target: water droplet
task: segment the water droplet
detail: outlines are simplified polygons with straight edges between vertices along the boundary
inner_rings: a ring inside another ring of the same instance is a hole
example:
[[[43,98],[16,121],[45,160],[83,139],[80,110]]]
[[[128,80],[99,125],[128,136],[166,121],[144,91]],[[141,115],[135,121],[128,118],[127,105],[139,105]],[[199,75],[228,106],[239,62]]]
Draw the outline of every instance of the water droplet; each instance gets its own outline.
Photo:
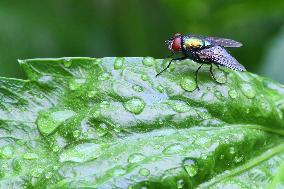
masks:
[[[98,110],[93,113],[93,118],[97,119],[98,118],[100,117],[100,110],[99,112]]]
[[[145,81],[149,80],[149,77],[147,75],[143,74],[142,73],[141,78],[144,82]]]
[[[54,152],[58,152],[60,149],[61,148],[57,145],[53,145],[55,146],[52,146],[52,151]]]
[[[65,59],[64,57],[63,63],[65,67],[69,68],[72,64],[71,58],[66,57]]]
[[[0,149],[0,157],[4,158],[5,159],[9,159],[13,157],[14,152],[14,148],[12,146],[8,145],[5,146]]]
[[[118,168],[114,170],[113,170],[111,175],[113,175],[113,177],[120,176],[126,173],[126,170],[122,168]]]
[[[215,93],[214,93],[217,98],[217,99],[222,100],[224,100],[224,98],[223,94],[219,91],[215,91]]]
[[[36,177],[36,178],[40,177],[40,176],[44,170],[41,168],[36,168],[31,170],[31,175],[32,177]]]
[[[196,88],[197,87],[196,84],[195,80],[191,77],[185,77],[187,78],[183,78],[181,81],[181,87],[185,90],[189,92],[194,91]]]
[[[80,163],[85,162],[90,160],[95,159],[100,156],[103,152],[103,150],[104,146],[99,144],[91,143],[82,143],[84,144],[79,144],[75,146],[65,150],[60,154],[59,158],[60,162],[75,162]]]
[[[207,120],[205,119],[209,119],[213,116],[209,115],[211,114],[206,111],[197,111],[197,113],[200,117],[202,119]]]
[[[20,160],[15,159],[12,164],[13,170],[17,172],[20,172],[22,169],[22,161]]]
[[[223,155],[225,154],[221,154],[219,158],[221,160],[223,160],[225,156]]]
[[[157,88],[157,90],[161,93],[163,93],[165,90],[163,86],[161,85],[160,84]]]
[[[98,78],[98,80],[103,81],[111,79],[110,78],[110,74],[108,73],[105,73],[101,74]]]
[[[145,168],[141,168],[139,171],[139,174],[142,176],[146,176],[150,175],[150,171],[149,170]]]
[[[48,85],[51,81],[52,83],[53,77],[49,75],[45,75],[43,76],[38,79],[38,83],[42,85]]]
[[[179,113],[188,112],[190,110],[190,106],[185,102],[181,101],[169,101],[167,102],[166,102],[173,110]]]
[[[184,182],[185,181],[181,179],[177,181],[177,188],[179,189],[183,189],[185,184]]]
[[[102,101],[100,104],[100,108],[108,108],[110,106],[110,102],[106,101]]]
[[[32,160],[37,159],[40,157],[36,154],[34,153],[30,153],[28,152],[24,154],[23,158],[28,160]]]
[[[236,152],[235,148],[234,147],[230,147],[229,150],[230,155],[231,154],[235,154]]]
[[[72,90],[76,90],[82,86],[86,81],[85,79],[71,79],[69,83],[69,88]]]
[[[146,66],[153,66],[155,63],[155,59],[151,57],[145,57],[142,62],[144,62],[142,63]]]
[[[52,133],[58,126],[68,119],[74,116],[75,114],[76,113],[70,110],[56,111],[47,110],[49,111],[41,112],[40,113],[36,121],[36,123],[40,132],[45,135],[48,135]]]
[[[74,138],[79,138],[81,134],[81,131],[79,130],[74,130],[72,133]]]
[[[114,63],[114,68],[115,70],[122,69],[124,64],[124,58],[116,58],[116,59]]]
[[[107,130],[107,125],[104,123],[100,123],[98,127],[96,127],[96,131],[97,135],[101,137],[106,135],[108,133]]]
[[[47,172],[46,174],[45,172],[45,177],[46,179],[50,179],[52,176],[52,172]]]
[[[186,171],[190,177],[194,177],[197,173],[198,172],[198,168],[196,164],[193,160],[189,159],[185,161],[184,162],[184,167]]]
[[[234,160],[236,163],[240,163],[244,158],[244,156],[240,155],[242,156],[235,156]]]
[[[95,97],[98,93],[97,91],[89,91],[88,93],[88,97],[91,98]]]
[[[230,89],[229,92],[228,92],[230,97],[234,99],[238,97],[238,94],[236,90],[234,89]]]
[[[145,156],[143,154],[139,153],[133,153],[135,154],[131,154],[128,159],[128,162],[131,163],[137,163],[142,161],[143,159],[144,161]]]
[[[252,85],[251,85],[247,83],[243,83],[242,85],[241,83],[241,89],[244,95],[249,98],[254,98],[256,94],[256,92]]]
[[[222,83],[223,84],[227,82],[227,78],[225,73],[223,73],[225,72],[219,69],[215,69],[213,70],[214,74],[213,72],[215,79],[216,77],[217,82]]]
[[[143,92],[143,87],[138,85],[133,85],[132,87],[134,91],[139,92]]]
[[[163,153],[168,154],[175,154],[175,153],[183,151],[184,147],[180,144],[172,144],[168,146],[163,150]]]
[[[141,99],[137,98],[133,98],[124,103],[124,106],[126,110],[132,113],[136,114],[140,114],[143,110],[145,106],[145,102]]]

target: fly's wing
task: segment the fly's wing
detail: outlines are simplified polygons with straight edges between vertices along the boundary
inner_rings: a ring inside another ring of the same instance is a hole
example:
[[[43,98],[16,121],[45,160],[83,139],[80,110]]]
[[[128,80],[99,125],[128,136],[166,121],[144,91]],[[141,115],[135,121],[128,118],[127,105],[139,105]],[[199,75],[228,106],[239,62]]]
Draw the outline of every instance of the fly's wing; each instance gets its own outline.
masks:
[[[242,45],[243,44],[239,42],[231,39],[222,38],[214,37],[205,37],[204,36],[205,40],[209,41],[212,44],[216,46],[229,47],[241,47]]]
[[[199,56],[199,58],[202,60],[209,63],[214,63],[231,69],[239,71],[246,71],[245,67],[242,65],[233,57],[223,48],[219,46],[213,46],[213,47],[205,49],[203,49],[195,53]]]
[[[242,45],[243,44],[239,42],[234,40],[230,39],[215,37],[209,37],[200,35],[193,34],[189,35],[191,37],[195,37],[200,38],[207,41],[212,45],[210,46],[214,46],[231,47],[241,47]]]

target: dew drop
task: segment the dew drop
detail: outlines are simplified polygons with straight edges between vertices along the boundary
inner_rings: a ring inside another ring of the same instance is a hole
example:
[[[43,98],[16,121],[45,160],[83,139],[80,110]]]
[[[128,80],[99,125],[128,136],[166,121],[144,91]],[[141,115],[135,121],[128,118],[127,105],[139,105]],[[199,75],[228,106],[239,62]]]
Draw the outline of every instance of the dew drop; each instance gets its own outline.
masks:
[[[114,64],[114,68],[115,70],[122,69],[124,64],[124,58],[116,58]]]
[[[45,172],[45,177],[46,179],[50,179],[52,176],[52,172],[47,172],[46,174]]]
[[[84,144],[79,144],[75,146],[65,150],[60,154],[59,159],[60,162],[75,162],[80,163],[85,162],[90,160],[95,159],[101,155],[103,151],[103,146],[98,144],[92,143],[82,143]]]
[[[112,175],[113,177],[118,176],[120,176],[126,173],[126,170],[122,168],[118,168],[112,171]]]
[[[108,73],[105,73],[101,74],[98,78],[98,80],[103,81],[111,79],[110,78],[110,74]]]
[[[34,153],[30,153],[28,152],[24,154],[23,158],[27,160],[32,160],[37,159],[40,157],[36,154]]]
[[[163,86],[161,85],[160,84],[157,88],[157,90],[161,93],[163,93],[165,90]]]
[[[133,153],[135,154],[131,154],[128,159],[128,162],[131,163],[137,163],[143,161],[145,157],[143,154],[139,153]]]
[[[230,155],[231,154],[235,154],[236,152],[235,148],[234,147],[230,147],[229,150]]]
[[[142,176],[146,176],[150,175],[150,171],[149,170],[145,168],[141,168],[139,171],[139,174]]]
[[[107,130],[107,125],[104,123],[100,123],[98,127],[96,127],[96,131],[97,135],[101,137],[106,135],[108,133]]]
[[[43,172],[44,170],[41,168],[36,168],[31,170],[31,175],[32,177],[36,177],[36,178],[40,177],[40,176]]]
[[[95,97],[98,93],[97,91],[91,90],[93,91],[89,91],[87,95],[88,95],[89,98],[91,98]]]
[[[193,160],[189,159],[185,161],[184,162],[184,167],[187,173],[190,177],[194,177],[197,173],[198,172],[198,168],[196,164]]]
[[[53,77],[49,75],[45,75],[43,76],[38,79],[38,83],[42,85],[48,85],[51,81],[52,83]]]
[[[168,154],[172,154],[180,152],[185,148],[180,144],[172,144],[168,146],[163,150],[163,153]]]
[[[86,81],[85,79],[80,79],[76,78],[78,79],[71,79],[69,83],[69,86],[70,90],[76,90],[82,86]]]
[[[136,114],[140,114],[143,110],[145,106],[145,102],[141,99],[137,98],[133,98],[124,103],[124,106],[126,110],[132,113]]]
[[[65,67],[69,68],[72,64],[71,58],[64,58],[63,63]]]
[[[180,101],[170,101],[166,102],[173,110],[179,113],[182,113],[190,111],[190,106],[188,106],[186,102]]]
[[[81,134],[81,131],[79,130],[74,130],[72,133],[73,137],[75,138],[79,138]]]
[[[146,66],[153,66],[155,63],[155,59],[151,57],[145,57],[142,62],[144,62],[142,63]]]
[[[0,157],[4,158],[5,159],[9,159],[13,157],[14,152],[14,148],[12,146],[8,145],[5,146],[1,148],[0,149]]]
[[[134,91],[139,92],[143,92],[143,87],[139,85],[133,85],[132,88]]]
[[[254,98],[256,94],[256,92],[254,88],[252,87],[253,86],[247,83],[243,83],[242,85],[241,83],[241,89],[244,95],[248,98]]]
[[[106,101],[102,101],[100,104],[100,108],[108,108],[110,106],[110,102]]]
[[[15,159],[12,164],[13,170],[17,172],[18,172],[22,170],[22,161],[20,160]]]
[[[143,74],[142,73],[141,78],[144,82],[145,81],[149,80],[149,77],[147,75]]]
[[[70,110],[64,110],[62,111],[49,111],[41,112],[38,117],[36,121],[37,126],[40,132],[44,135],[48,135],[55,131],[58,126],[68,119],[74,116],[75,114],[76,113]]]
[[[177,181],[177,188],[179,189],[183,189],[185,184],[184,182],[185,181],[181,179]]]
[[[218,69],[214,69],[213,73],[214,71],[214,77],[216,78],[217,82],[222,83],[223,84],[227,82],[227,78],[226,75],[222,70]]]
[[[234,160],[236,163],[240,163],[244,158],[244,156],[240,155],[242,156],[235,156]]]
[[[190,92],[195,90],[197,86],[196,87],[196,83],[195,80],[191,77],[187,77],[182,79],[180,84],[182,88],[186,91]]]
[[[230,89],[228,93],[231,98],[234,99],[238,97],[238,94],[236,90],[234,89]]]

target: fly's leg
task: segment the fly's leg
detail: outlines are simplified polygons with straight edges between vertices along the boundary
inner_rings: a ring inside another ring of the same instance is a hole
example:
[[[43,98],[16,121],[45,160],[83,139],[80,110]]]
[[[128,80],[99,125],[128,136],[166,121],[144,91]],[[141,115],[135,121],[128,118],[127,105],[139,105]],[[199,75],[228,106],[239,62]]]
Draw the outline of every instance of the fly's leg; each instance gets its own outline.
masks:
[[[213,68],[213,64],[211,64],[210,67],[210,73],[212,77],[215,81],[216,82],[219,84],[224,84],[220,82],[218,82],[218,81],[215,77],[213,73],[212,66]],[[216,65],[219,70],[221,70],[223,69],[219,69],[221,68],[217,65]]]
[[[178,60],[180,61],[181,60],[187,59],[187,57],[181,57],[179,58],[172,58],[166,68],[165,68],[156,75],[156,77],[160,75],[162,73],[169,68],[172,62]]]
[[[203,65],[202,63],[195,72],[195,79],[196,87],[199,91],[200,90],[198,84],[198,73],[201,68]]]

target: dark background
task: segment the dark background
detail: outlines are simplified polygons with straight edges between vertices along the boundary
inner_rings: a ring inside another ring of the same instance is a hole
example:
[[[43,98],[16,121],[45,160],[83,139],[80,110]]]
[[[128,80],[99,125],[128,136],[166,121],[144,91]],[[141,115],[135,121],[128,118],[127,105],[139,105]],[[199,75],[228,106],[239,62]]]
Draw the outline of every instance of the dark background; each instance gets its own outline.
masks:
[[[25,78],[17,62],[17,59],[47,57],[88,56],[92,57],[117,56],[152,56],[156,58],[164,58],[169,54],[164,43],[174,32],[191,33],[230,38],[241,41],[245,46],[238,49],[230,49],[231,53],[249,70],[276,79],[284,84],[284,0],[278,0],[201,0],[132,0],[51,0],[47,1],[31,0],[27,1],[3,0],[0,4],[0,76]]]

